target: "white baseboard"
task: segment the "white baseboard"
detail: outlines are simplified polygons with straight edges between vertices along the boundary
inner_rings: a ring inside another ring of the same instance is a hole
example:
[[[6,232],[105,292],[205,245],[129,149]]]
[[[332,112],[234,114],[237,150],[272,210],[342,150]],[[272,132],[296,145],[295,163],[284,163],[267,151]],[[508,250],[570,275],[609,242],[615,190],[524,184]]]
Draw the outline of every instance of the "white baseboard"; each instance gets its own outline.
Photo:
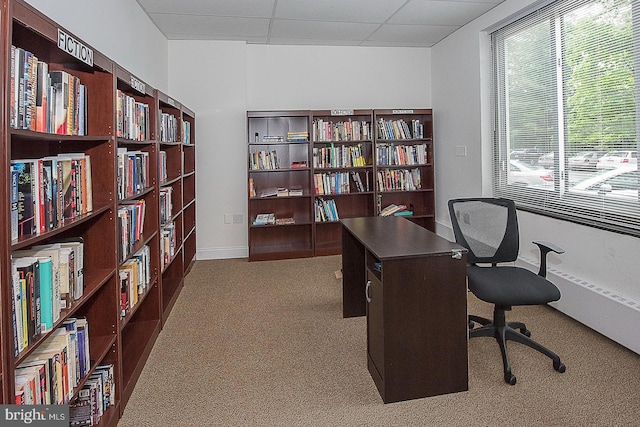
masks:
[[[549,304],[558,310],[633,351],[640,354],[640,341],[637,328],[640,323],[640,303],[623,297],[612,291],[579,278],[548,267],[547,277],[560,289],[562,295],[560,301]],[[537,260],[529,260],[521,257],[516,264],[537,272]]]
[[[248,247],[244,246],[245,247],[234,247],[214,248],[198,249],[196,255],[196,260],[228,259],[233,258],[248,258]]]

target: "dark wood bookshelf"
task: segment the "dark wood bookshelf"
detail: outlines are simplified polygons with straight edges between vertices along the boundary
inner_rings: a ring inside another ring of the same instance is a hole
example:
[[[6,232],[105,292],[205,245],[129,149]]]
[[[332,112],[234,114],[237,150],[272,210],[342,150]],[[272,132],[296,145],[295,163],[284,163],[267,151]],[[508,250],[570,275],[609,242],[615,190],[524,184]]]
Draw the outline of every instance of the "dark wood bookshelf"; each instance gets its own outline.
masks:
[[[15,369],[38,351],[55,329],[71,318],[87,318],[89,333],[89,355],[91,362],[87,375],[79,380],[73,391],[74,399],[99,364],[114,364],[115,404],[107,409],[99,422],[99,426],[115,426],[124,410],[154,344],[180,292],[184,279],[196,257],[196,190],[195,113],[179,102],[148,84],[99,52],[22,0],[6,0],[1,21],[3,40],[0,50],[4,69],[0,71],[3,125],[0,133],[3,142],[0,154],[5,159],[1,167],[5,180],[2,202],[5,208],[0,216],[0,357],[0,404],[15,404]],[[14,342],[12,254],[16,251],[78,238],[83,241],[83,294],[61,311],[51,330],[35,336],[19,354]],[[47,228],[11,239],[11,160],[34,159],[82,152],[90,157],[91,187],[83,188],[82,192],[91,191],[92,208]],[[12,120],[12,46],[31,52],[40,61],[47,62],[49,71],[63,71],[78,78],[86,90],[86,132],[81,132],[79,124],[67,127],[68,134],[48,133]],[[122,316],[119,270],[143,247],[149,247],[148,283],[135,304]],[[149,165],[145,185],[136,186],[132,194],[119,194],[118,151],[142,152]],[[144,201],[144,228],[139,238],[123,255],[118,209],[137,201]],[[175,225],[175,254],[164,265],[161,258],[162,228],[160,221],[160,192],[165,186],[173,189],[173,210],[171,218]],[[65,34],[91,53],[92,63],[81,55],[77,57],[58,47],[59,34]],[[123,98],[133,106],[134,117],[129,117],[124,134],[118,106]],[[162,113],[170,115],[173,136],[169,138],[161,120]],[[166,153],[167,178],[160,180],[160,152]]]
[[[381,188],[376,184],[376,201],[378,208],[378,212],[391,204],[404,205],[414,213],[406,218],[435,233],[435,207],[434,174],[433,118],[431,109],[387,109],[385,110],[374,110],[374,120],[377,124],[379,120],[396,122],[401,120],[408,124],[410,135],[407,139],[390,139],[383,138],[376,126],[376,149],[382,145],[403,146],[415,146],[420,145],[426,147],[426,161],[420,161],[414,165],[393,165],[381,164],[380,158],[376,157],[376,173],[387,171],[405,171],[418,170],[420,174],[421,186],[414,190],[404,190]],[[416,135],[411,125],[412,121],[417,121],[422,129],[421,135]]]
[[[430,109],[375,110],[370,109],[340,109],[336,110],[247,111],[249,195],[248,199],[249,239],[249,260],[259,260],[340,254],[342,250],[340,221],[317,219],[316,204],[323,200],[334,204],[339,218],[378,216],[383,208],[391,204],[404,205],[414,213],[408,219],[432,231],[435,229],[432,113]],[[414,146],[424,147],[427,159],[414,165],[384,165],[378,158],[379,146]],[[420,189],[388,189],[378,185],[377,174],[397,170],[420,170]],[[389,122],[403,120],[411,125],[414,121],[420,125],[422,132],[419,136],[402,134],[406,139],[386,140],[378,132],[377,122],[380,118]],[[256,169],[252,161],[258,151],[275,151],[279,162],[278,169]],[[293,217],[296,225],[254,225],[253,221],[260,213],[274,213],[276,217]],[[294,186],[302,187],[303,196],[287,197],[260,197],[265,189],[288,188]],[[304,141],[287,141],[287,131],[308,130],[308,139]],[[335,185],[319,192],[317,180]],[[299,169],[290,167],[293,161],[306,161],[306,166]],[[282,137],[282,141],[263,140],[264,135]],[[250,193],[252,184],[256,195]]]

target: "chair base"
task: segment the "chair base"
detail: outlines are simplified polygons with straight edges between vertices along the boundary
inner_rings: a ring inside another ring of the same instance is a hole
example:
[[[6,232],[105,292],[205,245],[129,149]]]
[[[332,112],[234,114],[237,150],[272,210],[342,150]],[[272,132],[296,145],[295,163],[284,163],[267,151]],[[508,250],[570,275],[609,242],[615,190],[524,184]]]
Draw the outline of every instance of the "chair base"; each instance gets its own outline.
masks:
[[[530,338],[531,334],[524,323],[518,322],[506,322],[506,316],[505,312],[511,309],[510,307],[495,306],[492,321],[488,319],[473,315],[469,315],[469,338],[482,337],[494,337],[500,346],[503,361],[504,373],[504,380],[511,385],[516,385],[516,378],[512,373],[507,351],[507,341],[509,340],[518,342],[536,350],[552,359],[554,369],[561,373],[565,372],[566,367],[560,360],[559,356]],[[483,326],[477,328],[473,328],[475,322]]]

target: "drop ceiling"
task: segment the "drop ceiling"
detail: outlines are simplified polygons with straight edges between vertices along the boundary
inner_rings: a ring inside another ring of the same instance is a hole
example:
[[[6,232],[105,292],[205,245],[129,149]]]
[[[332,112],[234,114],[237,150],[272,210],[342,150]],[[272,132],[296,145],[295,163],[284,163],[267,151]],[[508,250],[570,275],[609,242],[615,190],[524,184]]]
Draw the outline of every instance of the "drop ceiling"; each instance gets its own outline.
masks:
[[[375,46],[390,47],[430,47],[458,29],[505,0],[136,0],[168,40],[226,40],[243,41],[253,44],[288,45]]]

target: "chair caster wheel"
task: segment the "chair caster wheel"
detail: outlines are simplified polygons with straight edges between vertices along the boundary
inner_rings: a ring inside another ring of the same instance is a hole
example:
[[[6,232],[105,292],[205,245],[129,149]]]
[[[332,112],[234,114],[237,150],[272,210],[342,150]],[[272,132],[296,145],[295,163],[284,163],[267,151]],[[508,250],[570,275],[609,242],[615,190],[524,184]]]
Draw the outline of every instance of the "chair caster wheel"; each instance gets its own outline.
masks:
[[[531,333],[528,329],[524,328],[526,329],[522,329],[521,328],[520,333],[528,337],[531,337]]]
[[[516,383],[516,377],[510,372],[506,373],[504,375],[505,382],[506,382],[511,385],[515,385]]]
[[[470,320],[468,322],[468,329],[470,330],[474,328],[475,324],[475,322]]]
[[[558,363],[554,362],[553,365],[554,369],[560,373],[564,373],[566,371],[566,367],[563,363],[558,361]]]

